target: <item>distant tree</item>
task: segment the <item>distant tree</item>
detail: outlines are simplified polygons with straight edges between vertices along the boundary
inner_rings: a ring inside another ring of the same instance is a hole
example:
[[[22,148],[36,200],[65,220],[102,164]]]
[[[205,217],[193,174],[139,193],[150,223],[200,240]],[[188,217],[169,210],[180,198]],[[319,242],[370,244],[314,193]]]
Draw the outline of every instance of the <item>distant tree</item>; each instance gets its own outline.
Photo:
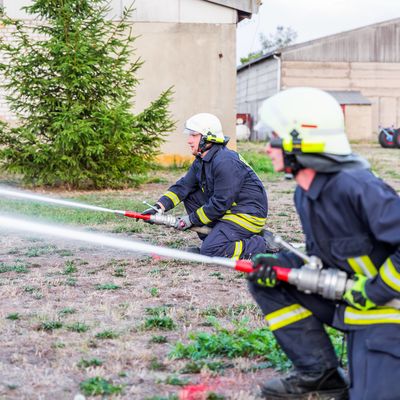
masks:
[[[0,21],[3,25],[15,27],[12,41],[1,40],[0,47],[6,61],[0,64],[2,87],[6,90],[9,106],[18,118],[18,123],[15,127],[0,123],[0,155],[1,167],[8,171],[21,174],[27,183],[54,186],[61,185],[73,188],[117,188],[134,183],[138,173],[144,172],[156,155],[163,140],[163,133],[171,130],[174,126],[168,107],[171,100],[171,89],[166,90],[142,112],[136,115],[132,113],[133,98],[138,81],[135,74],[142,64],[140,60],[132,61],[134,40],[128,20],[132,12],[132,7],[125,9],[120,22],[115,23],[107,19],[109,8],[107,0],[34,0],[32,5],[23,8],[29,14],[33,15],[37,23],[33,26],[18,20],[13,20],[2,13]],[[36,33],[36,41],[31,34]]]
[[[247,57],[240,58],[240,63],[244,64],[252,60],[259,58],[263,55],[272,51],[286,47],[291,44],[296,40],[297,36],[297,32],[289,27],[277,26],[276,31],[272,34],[266,35],[260,32],[260,40],[262,48],[259,52],[253,52],[249,53]]]
[[[262,47],[263,52],[266,53],[279,49],[286,47],[291,44],[296,40],[297,36],[297,32],[292,29],[293,28],[281,26],[277,26],[276,30],[273,34],[265,35],[262,32],[260,35],[260,39]]]

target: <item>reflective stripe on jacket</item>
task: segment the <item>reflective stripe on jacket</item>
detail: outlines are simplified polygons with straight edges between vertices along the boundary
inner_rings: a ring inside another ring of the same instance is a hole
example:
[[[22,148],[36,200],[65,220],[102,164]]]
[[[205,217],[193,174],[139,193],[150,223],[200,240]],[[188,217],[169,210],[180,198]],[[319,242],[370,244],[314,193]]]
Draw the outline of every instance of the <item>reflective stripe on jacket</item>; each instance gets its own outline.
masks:
[[[366,275],[371,278],[366,287],[367,295],[377,304],[382,305],[394,298],[400,298],[400,198],[394,190],[380,179],[376,177],[367,169],[346,170],[333,174],[317,174],[307,192],[297,186],[295,194],[295,204],[301,220],[306,238],[307,252],[321,258],[325,266],[338,268],[347,271],[350,277],[355,273]],[[356,325],[382,323],[400,323],[400,311],[389,308],[360,311],[347,306],[344,319],[346,323]]]
[[[237,152],[228,149],[221,145],[213,145],[203,158],[196,158],[186,175],[173,184],[159,200],[164,206],[168,210],[174,207],[182,201],[191,193],[200,188],[204,193],[207,200],[204,205],[190,214],[190,219],[194,225],[206,225],[216,220],[223,220],[240,226],[245,229],[258,234],[265,225],[268,207],[266,192],[260,180],[253,170]]]

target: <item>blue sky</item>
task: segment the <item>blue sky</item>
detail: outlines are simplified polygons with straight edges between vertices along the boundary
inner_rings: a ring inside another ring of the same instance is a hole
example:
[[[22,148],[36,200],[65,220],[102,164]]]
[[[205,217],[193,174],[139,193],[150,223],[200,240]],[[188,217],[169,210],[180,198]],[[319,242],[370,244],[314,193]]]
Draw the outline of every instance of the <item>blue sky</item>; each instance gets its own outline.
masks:
[[[237,29],[237,61],[250,52],[260,49],[259,33],[273,33],[278,25],[290,27],[298,33],[297,43],[375,23],[386,20],[400,17],[400,0],[264,0],[258,14],[253,16],[250,20],[245,20],[239,23]]]

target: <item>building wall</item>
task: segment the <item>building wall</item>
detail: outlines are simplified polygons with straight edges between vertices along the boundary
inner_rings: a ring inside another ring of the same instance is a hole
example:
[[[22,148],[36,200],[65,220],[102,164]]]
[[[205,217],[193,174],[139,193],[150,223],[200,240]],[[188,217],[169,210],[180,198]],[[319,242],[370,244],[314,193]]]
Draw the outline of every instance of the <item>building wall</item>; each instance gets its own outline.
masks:
[[[230,146],[235,148],[235,95],[236,91],[235,44],[236,28],[234,24],[200,24],[134,23],[134,34],[141,35],[136,42],[137,53],[146,61],[139,71],[139,77],[143,80],[137,90],[135,110],[140,111],[164,89],[173,86],[174,94],[174,100],[171,108],[174,118],[177,122],[176,130],[168,135],[168,142],[163,145],[164,160],[169,161],[174,159],[178,162],[183,158],[190,159],[190,154],[186,141],[186,137],[182,133],[185,120],[193,114],[201,112],[210,112],[216,114],[221,120],[225,134],[232,137]]]
[[[176,122],[176,130],[167,134],[165,143],[161,149],[164,161],[182,162],[191,159],[186,140],[182,133],[184,121],[193,114],[200,112],[211,112],[221,118],[226,135],[231,136],[230,147],[235,148],[235,107],[236,81],[235,54],[237,11],[231,8],[201,0],[135,0],[136,10],[133,14],[133,33],[139,37],[135,43],[136,52],[134,58],[140,57],[145,63],[138,72],[141,82],[137,89],[134,108],[138,112],[142,110],[164,90],[172,86],[174,91],[173,102],[170,109]],[[28,17],[19,8],[32,3],[28,0],[3,0],[9,15],[18,18]],[[124,6],[130,4],[132,0],[112,0],[110,18],[118,19]],[[13,118],[4,99],[5,94],[0,92],[0,119],[10,120]],[[0,35],[6,39],[10,39],[10,28],[0,27]]]
[[[362,141],[367,140],[371,140],[371,136],[372,128],[371,124],[372,118],[372,110],[370,105],[345,105],[345,120],[346,132],[348,136],[351,140],[357,140]]]
[[[253,64],[243,69],[238,73],[236,86],[237,90],[236,99],[236,109],[237,113],[250,113],[253,120],[253,128],[258,121],[258,111],[263,101],[267,98],[279,91],[279,61],[273,58],[270,58],[261,63]]]
[[[400,126],[400,63],[360,62],[326,62],[304,61],[287,61],[283,56],[281,79],[282,88],[286,88],[298,86],[311,86],[327,90],[358,90],[372,102],[371,118],[372,122],[372,130],[369,137],[373,140],[380,126]]]

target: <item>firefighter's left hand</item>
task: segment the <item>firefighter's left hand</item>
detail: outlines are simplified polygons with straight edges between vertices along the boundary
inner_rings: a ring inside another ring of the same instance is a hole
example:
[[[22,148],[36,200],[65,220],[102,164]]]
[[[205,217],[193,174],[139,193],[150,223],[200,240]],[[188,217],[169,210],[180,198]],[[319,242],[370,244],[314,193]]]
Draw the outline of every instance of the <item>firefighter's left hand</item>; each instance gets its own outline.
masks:
[[[181,217],[178,217],[176,221],[175,228],[179,230],[186,230],[190,228],[193,225],[191,221],[190,220],[189,215],[185,215]]]
[[[349,305],[353,307],[363,311],[371,309],[376,307],[376,304],[370,299],[368,297],[365,290],[365,286],[368,279],[367,277],[362,275],[356,274],[353,279],[354,279],[354,284],[344,293],[343,298]]]

